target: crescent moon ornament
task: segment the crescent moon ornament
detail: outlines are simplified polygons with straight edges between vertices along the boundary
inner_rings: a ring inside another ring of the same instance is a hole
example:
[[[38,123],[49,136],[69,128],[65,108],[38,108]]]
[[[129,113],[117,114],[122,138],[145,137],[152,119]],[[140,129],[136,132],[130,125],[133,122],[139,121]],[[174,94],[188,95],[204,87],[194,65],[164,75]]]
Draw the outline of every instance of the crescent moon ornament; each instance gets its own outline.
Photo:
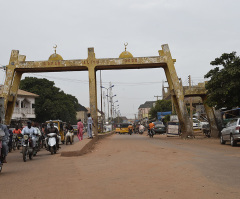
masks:
[[[56,51],[57,45],[55,44],[56,45],[52,47],[56,49],[54,50],[56,55]]]
[[[127,41],[125,44],[124,42],[125,50],[126,52],[126,48],[128,44]]]

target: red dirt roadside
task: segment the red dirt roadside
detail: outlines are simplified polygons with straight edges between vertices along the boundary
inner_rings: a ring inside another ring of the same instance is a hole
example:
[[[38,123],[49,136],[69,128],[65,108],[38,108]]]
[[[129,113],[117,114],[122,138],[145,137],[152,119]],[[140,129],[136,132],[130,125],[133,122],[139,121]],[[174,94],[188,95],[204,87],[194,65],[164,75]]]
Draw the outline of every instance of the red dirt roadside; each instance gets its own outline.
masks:
[[[0,196],[7,199],[16,198],[62,198],[105,199],[112,198],[116,199],[129,198],[144,199],[148,198],[165,199],[212,199],[216,198],[219,199],[240,198],[239,190],[240,184],[239,176],[237,172],[239,167],[239,157],[240,147],[221,146],[218,140],[214,139],[206,139],[184,140],[177,138],[166,138],[164,135],[156,136],[152,139],[144,135],[115,135],[99,140],[91,152],[82,156],[74,157],[62,157],[59,155],[50,156],[48,152],[42,152],[32,161],[22,162],[21,157],[13,159],[9,158],[9,161],[0,176]],[[227,166],[231,167],[232,175],[230,171],[228,176]],[[233,162],[230,165],[228,161]],[[222,171],[221,175],[218,171]]]

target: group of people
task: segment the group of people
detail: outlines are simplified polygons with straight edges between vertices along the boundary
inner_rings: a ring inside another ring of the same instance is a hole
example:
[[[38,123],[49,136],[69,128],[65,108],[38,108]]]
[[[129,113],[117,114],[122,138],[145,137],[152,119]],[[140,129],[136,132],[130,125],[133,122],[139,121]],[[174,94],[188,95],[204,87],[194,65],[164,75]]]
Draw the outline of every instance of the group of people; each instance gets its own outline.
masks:
[[[59,147],[60,138],[58,129],[54,127],[54,123],[50,122],[50,128],[49,128],[45,125],[42,126],[41,131],[37,127],[33,127],[31,121],[28,121],[26,126],[21,130],[18,126],[11,132],[6,125],[0,123],[0,135],[1,139],[0,146],[0,158],[1,156],[1,151],[3,154],[3,163],[7,163],[7,159],[6,159],[9,150],[8,145],[10,141],[11,137],[9,131],[12,134],[16,134],[20,136],[24,135],[25,134],[29,134],[32,138],[33,144],[33,148],[35,148],[36,144],[37,136],[42,134],[45,136],[50,133],[56,133],[57,135],[56,139],[57,143],[57,147]],[[90,113],[88,114],[87,125],[88,139],[92,139],[93,137],[93,133],[92,128],[94,127],[93,120],[91,117]],[[83,140],[83,132],[84,126],[81,120],[82,119],[80,119],[77,124],[78,128],[77,136],[79,140],[79,141]],[[69,130],[73,130],[73,128],[71,125],[67,125],[66,129]]]
[[[92,139],[93,137],[92,127],[94,127],[93,119],[92,118],[90,113],[88,113],[87,126],[88,139]],[[78,130],[77,136],[79,140],[79,141],[83,140],[83,132],[84,126],[80,118],[77,124]]]

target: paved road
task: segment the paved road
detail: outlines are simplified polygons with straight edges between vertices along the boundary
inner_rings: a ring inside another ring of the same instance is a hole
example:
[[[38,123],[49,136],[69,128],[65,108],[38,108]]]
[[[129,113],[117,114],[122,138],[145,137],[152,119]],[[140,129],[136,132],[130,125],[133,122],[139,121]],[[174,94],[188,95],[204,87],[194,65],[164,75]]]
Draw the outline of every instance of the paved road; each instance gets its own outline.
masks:
[[[193,198],[240,198],[240,176],[238,173],[240,165],[240,146],[234,148],[228,145],[220,145],[218,140],[208,139],[182,140],[178,138],[167,138],[164,136],[156,136],[152,139],[148,137],[145,135],[114,135],[99,141],[91,153],[83,156],[70,158],[62,157],[59,154],[53,155],[46,151],[42,151],[31,161],[24,163],[20,154],[15,152],[8,157],[8,163],[4,165],[3,172],[0,176],[0,195],[4,198],[68,198],[136,198],[176,198],[180,199]]]

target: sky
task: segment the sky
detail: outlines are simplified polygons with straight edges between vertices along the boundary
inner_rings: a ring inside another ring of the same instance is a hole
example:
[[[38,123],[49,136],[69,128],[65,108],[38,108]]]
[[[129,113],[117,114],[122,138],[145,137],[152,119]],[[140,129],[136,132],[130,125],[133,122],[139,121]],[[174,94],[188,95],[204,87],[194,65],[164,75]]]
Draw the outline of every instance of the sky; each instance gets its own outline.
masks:
[[[240,51],[240,11],[240,1],[236,0],[129,0],[48,0],[11,0],[7,1],[0,0],[0,65],[7,65],[9,61],[11,50],[19,50],[21,55],[26,55],[26,61],[32,61],[47,60],[54,51],[53,46],[57,45],[57,53],[61,55],[64,60],[79,59],[86,59],[88,47],[94,47],[96,58],[117,58],[124,49],[124,43],[128,42],[127,51],[132,53],[134,57],[158,56],[158,52],[163,44],[168,44],[173,58],[176,59],[175,67],[178,75],[182,80],[184,85],[187,85],[188,75],[191,75],[193,85],[204,81],[204,75],[213,68],[209,63],[224,53],[236,51],[238,56]],[[103,86],[108,88],[110,84],[114,85],[113,91],[115,105],[119,105],[121,115],[132,119],[138,112],[138,107],[146,101],[155,101],[156,96],[162,96],[162,85],[167,86],[166,79],[163,69],[120,70],[102,71],[102,78]],[[31,73],[22,75],[22,80],[27,76],[48,79],[55,82],[55,85],[68,94],[74,95],[83,106],[89,107],[88,72],[77,72]],[[100,74],[98,70],[97,74],[98,88],[98,108],[100,109],[101,94],[99,80]],[[0,70],[0,84],[4,84],[5,70]],[[107,112],[107,103],[105,103],[105,110],[103,104],[103,111]]]

